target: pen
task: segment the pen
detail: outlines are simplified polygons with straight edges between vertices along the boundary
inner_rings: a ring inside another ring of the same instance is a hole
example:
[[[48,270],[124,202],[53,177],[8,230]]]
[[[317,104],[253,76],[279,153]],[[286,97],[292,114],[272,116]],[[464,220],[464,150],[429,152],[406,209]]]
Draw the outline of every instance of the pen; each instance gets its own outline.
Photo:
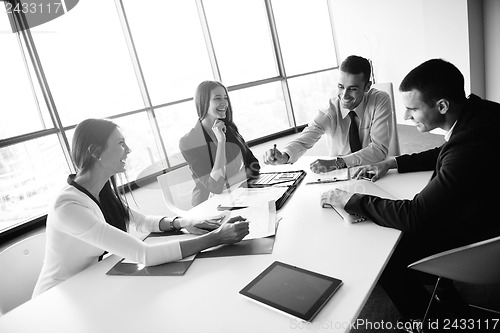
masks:
[[[228,210],[230,211],[237,210],[241,209],[248,208],[248,206],[224,206],[218,205],[217,210],[222,211]]]
[[[274,144],[273,151],[273,156],[272,154],[273,160],[276,160],[275,155],[276,157],[276,154],[277,144]]]

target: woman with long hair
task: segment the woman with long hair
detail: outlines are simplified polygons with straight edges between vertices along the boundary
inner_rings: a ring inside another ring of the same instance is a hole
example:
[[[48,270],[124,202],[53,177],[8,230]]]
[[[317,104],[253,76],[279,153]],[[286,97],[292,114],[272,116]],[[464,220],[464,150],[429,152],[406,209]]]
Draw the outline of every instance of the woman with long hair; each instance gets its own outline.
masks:
[[[193,129],[180,140],[179,147],[192,172],[192,176],[195,182],[195,187],[193,191],[192,204],[195,206],[208,199],[211,193],[219,194],[227,187],[247,179],[258,176],[260,168],[259,163],[240,134],[237,127],[233,121],[233,112],[226,87],[218,81],[203,81],[197,87],[194,98],[198,116],[198,120]]]
[[[248,223],[241,216],[221,225],[213,221],[189,219],[178,217],[146,216],[128,207],[117,190],[115,175],[125,171],[126,160],[130,150],[118,126],[109,120],[99,119],[88,119],[83,121],[76,127],[72,144],[72,156],[78,173],[68,176],[68,183],[57,196],[47,216],[45,260],[33,294],[35,296],[49,289],[99,261],[105,251],[145,265],[156,265],[180,259],[217,245],[238,242],[248,234]],[[141,232],[156,232],[185,229],[190,232],[202,236],[180,241],[167,241],[155,244],[148,244],[127,233],[131,225]]]

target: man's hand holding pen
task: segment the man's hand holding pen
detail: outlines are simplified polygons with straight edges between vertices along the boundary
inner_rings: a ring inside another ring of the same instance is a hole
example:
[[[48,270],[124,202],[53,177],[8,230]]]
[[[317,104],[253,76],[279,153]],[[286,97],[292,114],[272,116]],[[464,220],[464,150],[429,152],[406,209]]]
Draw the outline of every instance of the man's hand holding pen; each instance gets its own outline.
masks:
[[[280,164],[285,164],[288,162],[289,158],[288,154],[284,153],[282,153],[276,148],[276,144],[275,143],[274,148],[268,150],[264,155],[263,159],[265,164],[277,165]]]

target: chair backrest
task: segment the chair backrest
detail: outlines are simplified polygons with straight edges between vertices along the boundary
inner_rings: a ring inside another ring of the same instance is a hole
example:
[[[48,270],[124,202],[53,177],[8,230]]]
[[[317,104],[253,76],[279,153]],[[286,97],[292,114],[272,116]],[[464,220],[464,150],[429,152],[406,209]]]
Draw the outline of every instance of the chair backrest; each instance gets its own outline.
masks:
[[[500,237],[496,237],[491,239],[464,246],[436,254],[420,260],[408,266],[408,267],[419,271],[465,283],[478,284],[485,285],[500,284]]]
[[[157,177],[157,179],[160,185],[165,203],[172,212],[176,214],[184,213],[193,207],[191,203],[192,195],[195,184],[194,180],[192,178],[190,168],[185,166],[178,169],[168,172]]]
[[[378,90],[383,91],[388,93],[391,99],[392,116],[391,123],[392,127],[391,136],[388,152],[389,156],[399,156],[400,154],[399,137],[398,139],[397,123],[395,103],[394,97],[393,86],[394,85],[390,82],[386,83],[381,83],[373,84],[372,87]]]
[[[33,291],[42,267],[45,251],[45,233],[40,233],[24,239],[4,249],[0,254],[0,316],[27,301],[31,298]]]

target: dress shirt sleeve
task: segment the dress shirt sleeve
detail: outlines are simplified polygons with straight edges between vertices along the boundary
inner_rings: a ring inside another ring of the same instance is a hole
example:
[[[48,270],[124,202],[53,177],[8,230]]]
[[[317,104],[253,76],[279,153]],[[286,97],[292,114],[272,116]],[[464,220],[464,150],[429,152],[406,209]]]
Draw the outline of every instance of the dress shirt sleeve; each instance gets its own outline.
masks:
[[[370,96],[373,100],[374,106],[367,105],[367,107],[373,107],[373,116],[371,120],[369,135],[370,139],[368,145],[354,153],[342,156],[345,162],[348,167],[377,163],[383,160],[387,157],[390,140],[393,129],[391,101],[389,95],[384,92],[379,92],[375,95]]]
[[[319,110],[316,116],[313,121],[309,123],[307,127],[303,130],[300,136],[286,145],[282,152],[288,154],[289,158],[289,163],[294,163],[309,149],[313,147],[315,143],[317,143],[328,127],[330,126],[331,120],[327,114],[323,110]]]
[[[56,223],[55,228],[91,245],[119,256],[148,266],[160,264],[181,259],[182,255],[179,242],[175,241],[153,244],[148,244],[123,231],[116,228],[106,223],[102,215],[81,203],[76,200],[64,200],[60,205],[56,206],[53,212],[56,216]],[[133,215],[134,219],[144,220],[140,224],[145,225],[153,223],[144,216]]]

